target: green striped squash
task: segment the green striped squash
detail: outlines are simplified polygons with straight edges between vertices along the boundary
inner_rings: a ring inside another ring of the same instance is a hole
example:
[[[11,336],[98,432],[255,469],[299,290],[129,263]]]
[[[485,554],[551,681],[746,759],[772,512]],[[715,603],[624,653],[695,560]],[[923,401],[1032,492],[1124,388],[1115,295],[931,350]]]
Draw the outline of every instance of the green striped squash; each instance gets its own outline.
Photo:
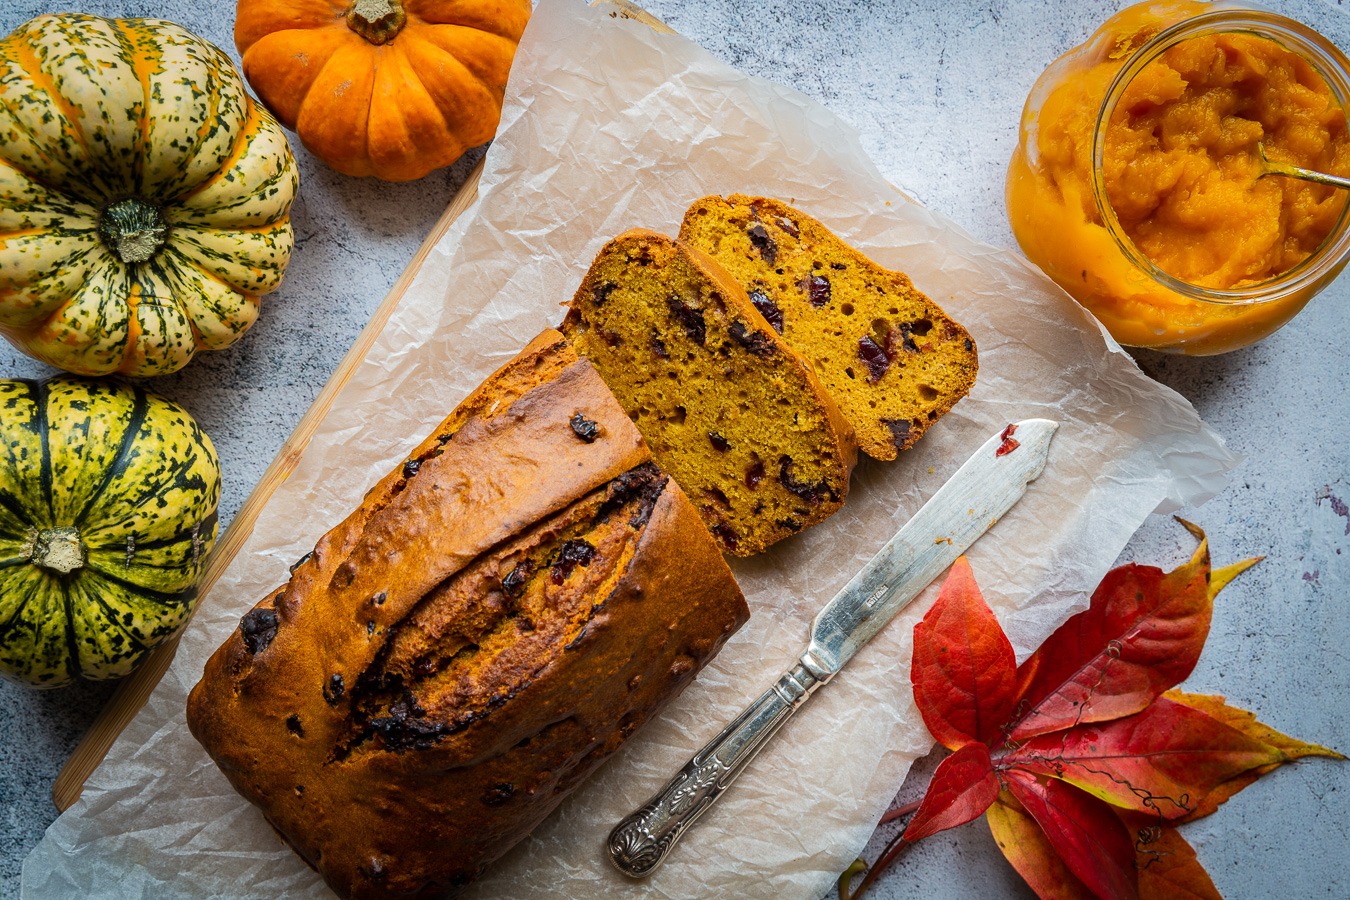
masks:
[[[299,184],[296,165],[281,126],[246,91],[232,63],[218,48],[170,22],[140,19],[110,20],[88,15],[62,14],[36,17],[0,41],[0,333],[33,357],[78,374],[158,375],[182,368],[198,349],[221,349],[235,342],[257,318],[260,296],[278,287],[294,244],[289,212]]]
[[[219,464],[210,440],[182,407],[139,388],[61,376],[47,381],[0,380],[0,675],[40,687],[57,687],[77,678],[106,679],[125,675],[155,646],[175,634],[186,621],[196,600],[196,585],[217,532],[216,511],[220,490]]]

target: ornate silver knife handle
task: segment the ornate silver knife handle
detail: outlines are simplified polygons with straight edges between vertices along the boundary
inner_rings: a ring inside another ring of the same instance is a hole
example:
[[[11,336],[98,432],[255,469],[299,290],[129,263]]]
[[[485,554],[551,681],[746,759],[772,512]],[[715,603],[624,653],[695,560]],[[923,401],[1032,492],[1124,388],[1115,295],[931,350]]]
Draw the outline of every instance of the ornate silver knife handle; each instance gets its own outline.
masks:
[[[624,874],[638,879],[654,871],[684,832],[738,776],[770,738],[830,675],[807,655],[691,759],[667,785],[638,810],[621,820],[608,836],[607,847],[611,862]]]
[[[620,822],[610,834],[606,846],[612,863],[628,876],[643,877],[657,868],[682,834],[740,774],[766,742],[818,687],[829,681],[854,654],[1014,505],[1044,468],[1057,423],[1041,418],[1012,423],[991,436],[814,618],[807,650],[789,672],[689,761],[682,771],[643,807]]]

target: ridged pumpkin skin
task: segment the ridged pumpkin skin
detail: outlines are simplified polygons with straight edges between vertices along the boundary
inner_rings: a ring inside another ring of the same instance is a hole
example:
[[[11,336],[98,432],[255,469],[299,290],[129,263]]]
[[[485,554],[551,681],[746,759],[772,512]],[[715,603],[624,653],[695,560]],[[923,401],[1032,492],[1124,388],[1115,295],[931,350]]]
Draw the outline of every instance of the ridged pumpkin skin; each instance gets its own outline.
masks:
[[[288,214],[299,183],[295,163],[280,124],[248,95],[230,60],[216,47],[169,22],[66,14],[39,16],[0,41],[0,333],[37,359],[78,374],[156,375],[181,369],[198,349],[219,349],[234,343],[256,320],[260,296],[278,287],[294,243]]]
[[[498,124],[511,61],[531,11],[530,0],[238,0],[235,37],[247,79],[263,101],[286,126],[295,130],[307,148],[339,172],[394,181],[413,180],[456,161],[466,150],[492,139]]]
[[[59,687],[76,678],[103,679],[125,676],[155,646],[175,634],[186,621],[196,600],[195,586],[216,536],[220,477],[215,449],[190,415],[178,405],[138,388],[61,376],[44,382],[0,380],[0,676],[40,687]]]

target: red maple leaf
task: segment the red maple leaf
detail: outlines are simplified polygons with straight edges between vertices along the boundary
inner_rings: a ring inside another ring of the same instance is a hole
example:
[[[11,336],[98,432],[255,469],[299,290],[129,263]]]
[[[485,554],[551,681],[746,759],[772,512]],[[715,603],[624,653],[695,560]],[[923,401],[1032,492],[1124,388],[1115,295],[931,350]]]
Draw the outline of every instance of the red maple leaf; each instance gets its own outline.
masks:
[[[1254,558],[1211,572],[1207,543],[1199,527],[1182,522],[1201,543],[1190,561],[1171,572],[1133,564],[1111,570],[1097,588],[1086,611],[1070,618],[1019,667],[1008,639],[984,600],[964,557],[953,566],[933,607],[917,626],[911,674],[916,702],[929,731],[952,753],[939,764],[905,831],[891,843],[854,892],[849,889],[857,864],[839,880],[841,899],[857,899],[906,844],[985,815],[1001,852],[1040,897],[1051,898],[1219,897],[1210,878],[1174,825],[1205,816],[1256,779],[1283,764],[1308,755],[1344,759],[1339,753],[1282,735],[1216,696],[1186,694],[1172,689],[1192,672],[1208,635],[1214,597],[1233,578],[1260,560]]]

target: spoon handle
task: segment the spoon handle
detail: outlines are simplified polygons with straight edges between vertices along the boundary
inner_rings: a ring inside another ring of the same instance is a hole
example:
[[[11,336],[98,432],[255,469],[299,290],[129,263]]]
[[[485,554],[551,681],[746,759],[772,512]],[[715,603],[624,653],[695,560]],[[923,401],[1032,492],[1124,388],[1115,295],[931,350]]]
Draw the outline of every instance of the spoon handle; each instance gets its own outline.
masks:
[[[1350,178],[1315,171],[1295,166],[1291,164],[1270,160],[1266,155],[1263,144],[1258,144],[1258,149],[1263,166],[1262,177],[1269,175],[1278,175],[1326,185],[1341,189],[1350,189]]]

